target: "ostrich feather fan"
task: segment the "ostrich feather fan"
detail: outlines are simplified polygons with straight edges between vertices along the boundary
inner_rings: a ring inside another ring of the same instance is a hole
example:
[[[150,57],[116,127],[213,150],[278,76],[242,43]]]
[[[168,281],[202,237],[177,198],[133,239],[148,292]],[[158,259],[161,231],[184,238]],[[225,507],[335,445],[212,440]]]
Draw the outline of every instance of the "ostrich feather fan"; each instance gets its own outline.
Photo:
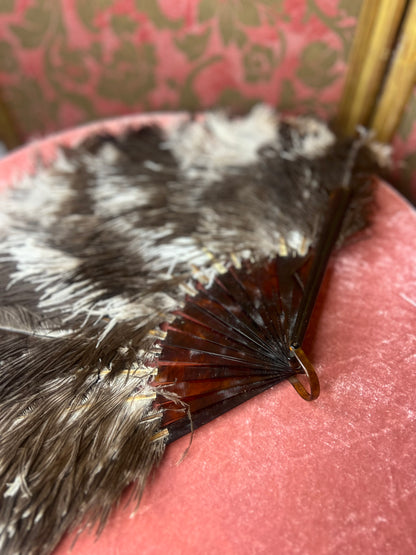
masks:
[[[104,525],[114,502],[132,482],[138,499],[151,469],[160,461],[167,444],[274,384],[289,378],[300,392],[306,394],[296,377],[308,370],[308,362],[295,352],[300,349],[320,279],[310,280],[323,271],[330,249],[324,254],[334,210],[331,200],[340,189],[349,191],[331,241],[338,244],[367,223],[374,155],[364,139],[353,141],[337,139],[327,126],[311,118],[283,118],[261,105],[244,118],[230,119],[220,114],[210,114],[166,131],[153,125],[131,130],[119,137],[108,135],[89,138],[74,149],[62,148],[55,162],[16,183],[2,198],[0,218],[0,511],[0,549],[2,553],[46,554],[54,548],[66,531],[87,521]]]

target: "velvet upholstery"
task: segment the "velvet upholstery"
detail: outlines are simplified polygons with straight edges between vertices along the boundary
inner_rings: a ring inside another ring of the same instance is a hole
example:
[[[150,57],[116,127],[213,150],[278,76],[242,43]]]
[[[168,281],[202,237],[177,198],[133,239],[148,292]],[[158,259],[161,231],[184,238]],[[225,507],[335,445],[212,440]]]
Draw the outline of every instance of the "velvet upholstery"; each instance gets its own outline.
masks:
[[[195,432],[191,447],[189,437],[183,438],[168,448],[165,458],[152,479],[134,516],[134,507],[121,505],[114,513],[98,540],[92,535],[82,534],[72,550],[73,555],[158,554],[246,554],[263,553],[327,555],[331,554],[413,554],[416,550],[416,439],[415,400],[416,381],[415,358],[416,300],[415,287],[416,217],[413,208],[386,184],[378,181],[373,224],[365,234],[333,256],[306,341],[305,350],[315,365],[321,380],[321,397],[313,403],[304,402],[289,384],[279,385]],[[41,153],[48,159],[53,158],[57,144],[73,144],[81,137],[104,127],[114,131],[144,121],[140,116],[77,129],[33,144],[0,161],[0,182],[6,186],[33,166],[34,155]],[[56,555],[67,554],[76,536],[71,533],[56,550]],[[182,462],[178,463],[189,446],[189,451]]]

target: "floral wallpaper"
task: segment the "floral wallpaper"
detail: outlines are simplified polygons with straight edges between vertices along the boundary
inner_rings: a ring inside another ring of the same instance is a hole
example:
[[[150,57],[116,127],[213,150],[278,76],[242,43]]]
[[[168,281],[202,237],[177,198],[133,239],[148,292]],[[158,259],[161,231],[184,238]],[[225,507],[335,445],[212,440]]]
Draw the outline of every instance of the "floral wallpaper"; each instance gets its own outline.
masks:
[[[230,106],[238,112],[261,100],[277,106],[282,110],[302,113],[312,112],[328,118],[334,114],[342,90],[347,58],[362,0],[37,0],[0,0],[0,91],[24,139],[99,118],[143,111],[187,109],[191,110],[219,106]]]
[[[197,110],[225,105],[235,111],[244,111],[257,102],[266,101],[283,111],[295,113],[315,113],[327,119],[335,115],[343,86],[348,56],[362,0],[0,0],[0,106],[6,104],[8,119],[17,127],[21,141],[96,119],[140,112],[167,110]],[[416,91],[405,113],[394,143],[396,184],[406,195],[416,199]]]

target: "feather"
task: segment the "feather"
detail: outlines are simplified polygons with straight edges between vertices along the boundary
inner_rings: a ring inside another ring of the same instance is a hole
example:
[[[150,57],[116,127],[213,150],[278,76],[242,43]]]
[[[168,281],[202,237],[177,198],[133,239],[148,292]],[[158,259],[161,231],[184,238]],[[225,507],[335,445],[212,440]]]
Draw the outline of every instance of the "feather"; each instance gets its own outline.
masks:
[[[298,374],[308,373],[309,363],[302,353],[302,342],[330,251],[366,224],[371,204],[371,173],[376,165],[371,145],[364,137],[353,142],[336,138],[326,125],[311,118],[281,118],[270,109],[260,105],[244,118],[231,120],[221,114],[211,114],[168,131],[152,126],[130,131],[121,137],[106,135],[90,138],[75,149],[62,149],[55,163],[22,180],[3,195],[0,219],[0,495],[0,552],[45,555],[53,549],[67,530],[79,526],[104,525],[111,508],[127,485],[135,482],[135,495],[138,500],[150,471],[159,463],[167,444],[274,384],[288,378],[302,394]]]

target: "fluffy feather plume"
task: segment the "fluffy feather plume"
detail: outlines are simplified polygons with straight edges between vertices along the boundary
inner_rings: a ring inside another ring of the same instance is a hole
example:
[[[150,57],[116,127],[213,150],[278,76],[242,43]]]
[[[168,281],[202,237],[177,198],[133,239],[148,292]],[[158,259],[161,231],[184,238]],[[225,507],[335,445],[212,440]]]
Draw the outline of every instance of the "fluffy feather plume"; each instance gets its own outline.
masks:
[[[222,115],[208,115],[201,121],[191,121],[170,132],[151,127],[133,130],[122,137],[102,136],[86,141],[74,150],[62,150],[55,164],[18,183],[2,197],[0,220],[0,449],[0,551],[5,554],[41,555],[50,552],[69,528],[88,522],[104,524],[111,508],[126,486],[135,482],[137,499],[153,466],[159,462],[169,438],[163,402],[155,402],[156,398],[170,401],[178,396],[158,381],[158,363],[165,336],[162,323],[172,323],[201,283],[208,292],[218,276],[231,269],[272,260],[305,257],[316,245],[330,195],[346,176],[358,184],[341,234],[344,239],[365,224],[369,202],[368,169],[373,160],[369,148],[337,139],[324,124],[309,118],[283,119],[262,105],[242,119],[230,120]],[[359,152],[351,159],[351,147]]]

